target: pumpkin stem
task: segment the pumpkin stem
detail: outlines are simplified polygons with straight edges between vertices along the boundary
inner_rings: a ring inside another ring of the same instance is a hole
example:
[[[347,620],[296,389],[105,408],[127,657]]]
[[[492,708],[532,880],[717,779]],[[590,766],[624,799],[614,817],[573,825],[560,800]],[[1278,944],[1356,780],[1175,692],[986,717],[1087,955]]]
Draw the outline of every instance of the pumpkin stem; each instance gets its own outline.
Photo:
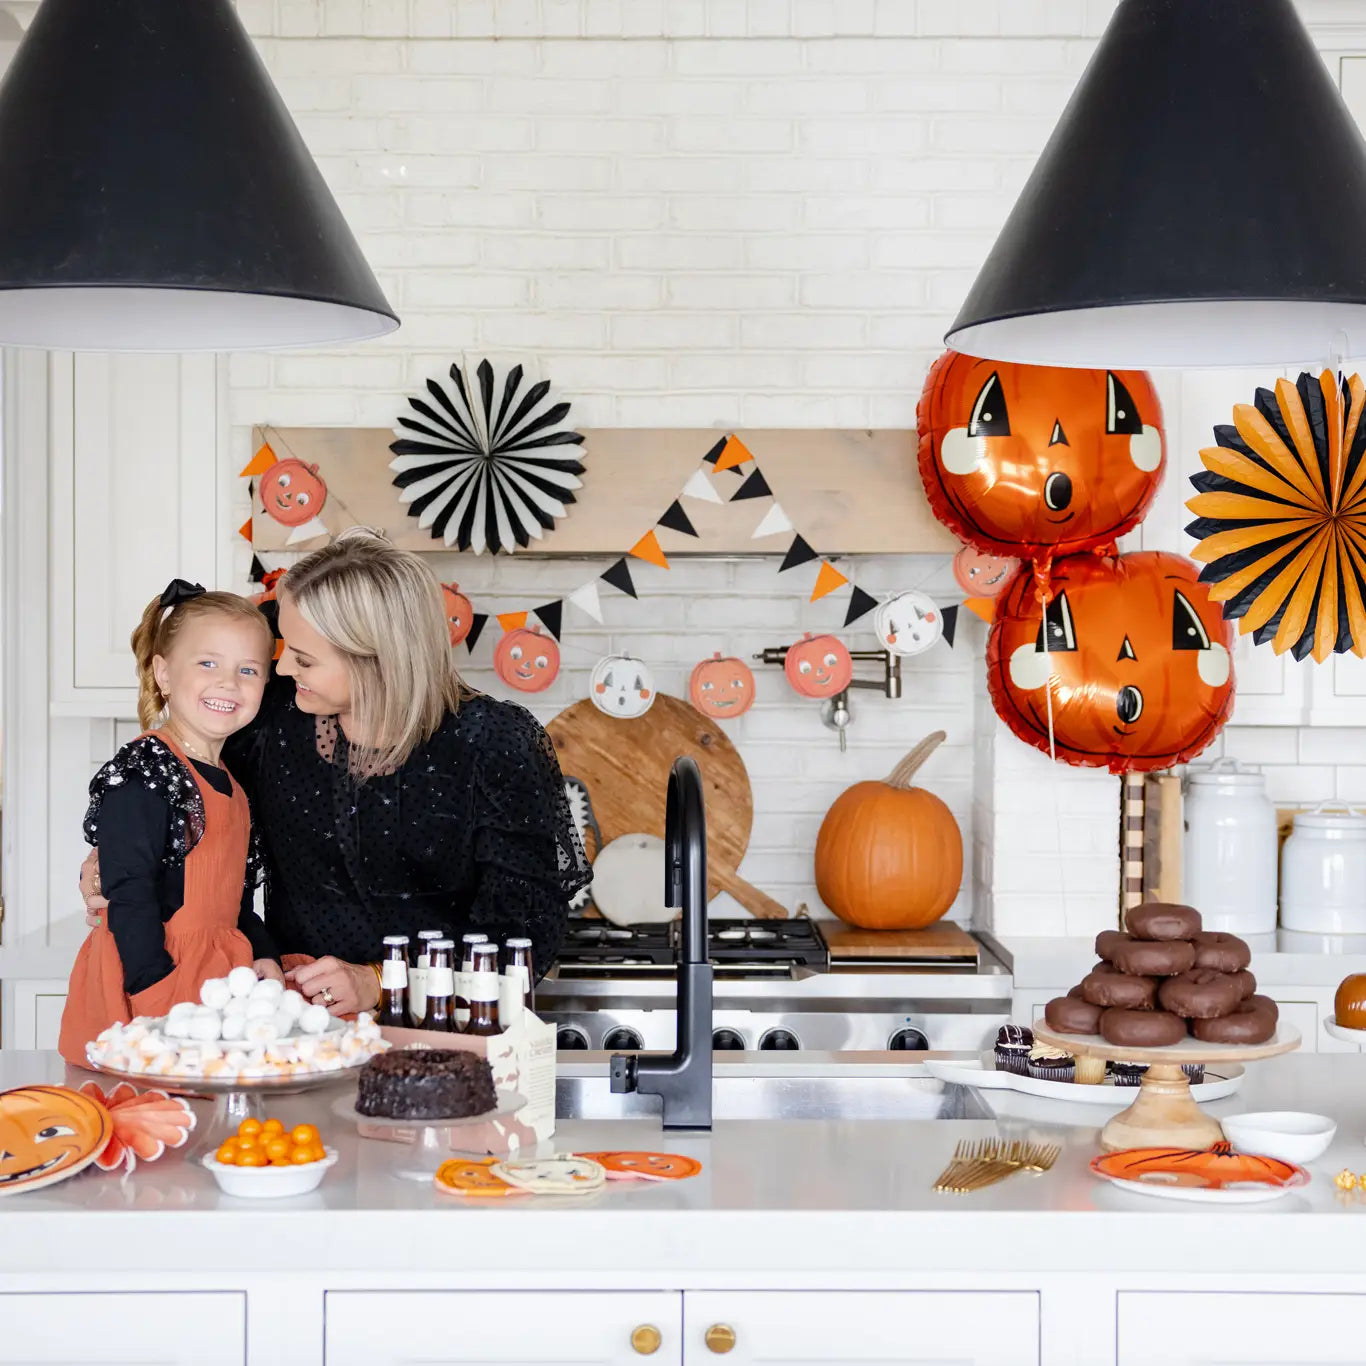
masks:
[[[947,737],[943,730],[931,733],[902,758],[885,781],[890,786],[906,789],[912,786],[912,780],[919,769],[930,756]]]

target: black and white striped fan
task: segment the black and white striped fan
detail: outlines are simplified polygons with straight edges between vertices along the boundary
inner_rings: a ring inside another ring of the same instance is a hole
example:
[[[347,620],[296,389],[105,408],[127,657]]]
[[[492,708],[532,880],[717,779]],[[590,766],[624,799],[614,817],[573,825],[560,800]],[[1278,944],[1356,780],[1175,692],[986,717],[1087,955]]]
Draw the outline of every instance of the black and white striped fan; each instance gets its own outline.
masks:
[[[492,364],[485,358],[476,368],[477,390],[457,364],[449,367],[453,393],[433,378],[426,382],[430,399],[410,397],[408,402],[418,416],[399,416],[390,465],[402,504],[434,538],[463,551],[509,553],[543,537],[574,501],[584,465],[563,447],[581,446],[584,437],[563,425],[571,405],[551,397],[549,380],[523,387],[523,367],[518,363],[507,372],[499,391]]]

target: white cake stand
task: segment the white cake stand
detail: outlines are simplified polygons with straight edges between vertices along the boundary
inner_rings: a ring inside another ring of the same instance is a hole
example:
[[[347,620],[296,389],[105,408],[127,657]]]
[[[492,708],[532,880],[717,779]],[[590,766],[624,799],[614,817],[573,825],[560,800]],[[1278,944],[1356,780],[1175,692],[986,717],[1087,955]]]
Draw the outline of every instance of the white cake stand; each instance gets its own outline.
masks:
[[[1141,1147],[1207,1148],[1224,1137],[1219,1123],[1203,1113],[1191,1095],[1190,1080],[1181,1068],[1186,1063],[1244,1062],[1281,1055],[1298,1048],[1301,1040],[1298,1030],[1282,1022],[1271,1039],[1260,1045],[1222,1045],[1205,1043],[1190,1037],[1167,1047],[1128,1047],[1112,1044],[1097,1035],[1060,1034],[1039,1023],[1032,1028],[1036,1039],[1076,1056],[1148,1065],[1132,1105],[1109,1121],[1101,1131],[1101,1146],[1110,1151]]]

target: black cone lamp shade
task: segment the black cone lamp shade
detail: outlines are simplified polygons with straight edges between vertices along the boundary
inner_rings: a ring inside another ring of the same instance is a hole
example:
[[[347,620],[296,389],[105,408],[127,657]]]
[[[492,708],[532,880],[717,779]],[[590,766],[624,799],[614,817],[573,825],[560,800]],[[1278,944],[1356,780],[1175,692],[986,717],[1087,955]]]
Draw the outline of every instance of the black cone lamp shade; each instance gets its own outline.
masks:
[[[945,340],[953,348],[982,357],[1048,365],[1134,368],[1279,363],[1366,354],[1366,144],[1290,0],[1122,0]]]
[[[381,335],[399,324],[228,0],[43,0],[0,85],[0,343],[66,349],[179,351],[249,349],[332,344]]]

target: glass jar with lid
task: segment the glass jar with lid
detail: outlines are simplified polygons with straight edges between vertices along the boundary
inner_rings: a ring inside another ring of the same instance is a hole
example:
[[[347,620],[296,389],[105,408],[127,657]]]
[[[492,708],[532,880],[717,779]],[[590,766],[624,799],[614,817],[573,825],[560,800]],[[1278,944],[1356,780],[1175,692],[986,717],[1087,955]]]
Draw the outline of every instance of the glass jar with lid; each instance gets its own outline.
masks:
[[[1281,921],[1286,948],[1313,948],[1328,952],[1359,951],[1366,947],[1366,810],[1330,803],[1322,803],[1295,815],[1293,829],[1281,853]],[[1297,936],[1316,936],[1318,941],[1300,941]]]

